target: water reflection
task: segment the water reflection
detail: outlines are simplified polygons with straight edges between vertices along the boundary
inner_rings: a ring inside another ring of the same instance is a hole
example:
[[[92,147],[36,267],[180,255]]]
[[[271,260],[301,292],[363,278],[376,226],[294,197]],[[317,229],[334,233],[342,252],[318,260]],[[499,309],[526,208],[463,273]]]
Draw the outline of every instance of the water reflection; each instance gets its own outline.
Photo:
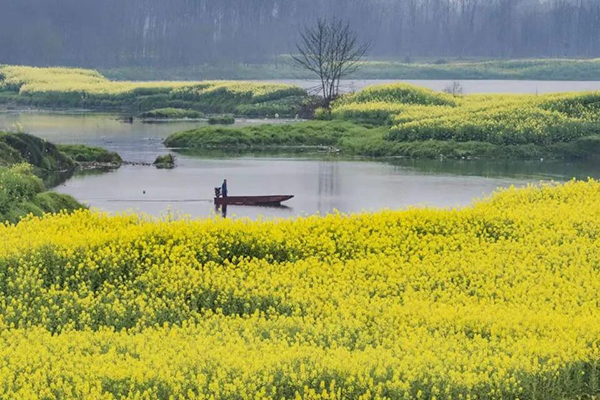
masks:
[[[515,160],[495,161],[465,160],[422,160],[393,159],[386,161],[397,167],[398,171],[409,169],[422,173],[434,175],[447,174],[465,176],[476,176],[494,178],[538,179],[563,181],[573,179],[600,178],[600,170],[596,161],[574,162],[559,160],[544,160],[522,161]]]
[[[52,188],[64,183],[74,175],[76,171],[71,170],[67,171],[60,171],[42,172],[40,176],[43,181],[46,188]]]
[[[326,213],[332,211],[335,207],[333,203],[334,199],[338,198],[340,193],[340,186],[341,182],[339,172],[339,162],[328,161],[318,162],[318,181],[317,196],[318,200],[317,205],[317,210],[321,213]]]
[[[221,205],[217,204],[215,204],[215,214],[218,215],[220,214],[222,218],[227,218],[227,210],[228,206],[225,204]]]
[[[45,187],[50,189],[58,186],[63,184],[73,177],[97,176],[102,175],[108,172],[116,170],[115,168],[105,167],[99,167],[101,168],[85,169],[72,170],[62,171],[50,171],[42,172],[40,176],[44,183]]]
[[[261,215],[265,215],[271,212],[281,213],[282,216],[285,212],[289,213],[293,212],[293,208],[283,205],[251,205],[253,206],[241,205],[236,206],[234,205],[223,205],[215,204],[215,214],[227,219],[227,213],[228,207],[232,207],[240,212],[235,215],[244,215],[245,213],[244,209],[255,209],[252,211],[257,211],[260,213],[261,209],[265,212]]]
[[[318,165],[318,193],[320,197],[329,196],[333,196],[338,193],[337,189],[339,180],[338,168],[339,164],[336,162],[320,162]]]

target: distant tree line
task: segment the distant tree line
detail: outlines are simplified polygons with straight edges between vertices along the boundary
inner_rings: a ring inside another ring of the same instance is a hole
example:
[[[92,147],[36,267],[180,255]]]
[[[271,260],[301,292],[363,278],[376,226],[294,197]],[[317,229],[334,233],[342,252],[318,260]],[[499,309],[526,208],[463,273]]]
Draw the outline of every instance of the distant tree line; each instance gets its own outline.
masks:
[[[0,0],[0,63],[43,65],[57,64],[101,67],[116,66],[166,66],[226,62],[259,62],[293,51],[299,28],[315,21],[317,17],[334,17],[349,21],[360,37],[372,43],[371,56],[404,60],[423,56],[440,57],[583,57],[600,56],[600,0],[167,0]]]

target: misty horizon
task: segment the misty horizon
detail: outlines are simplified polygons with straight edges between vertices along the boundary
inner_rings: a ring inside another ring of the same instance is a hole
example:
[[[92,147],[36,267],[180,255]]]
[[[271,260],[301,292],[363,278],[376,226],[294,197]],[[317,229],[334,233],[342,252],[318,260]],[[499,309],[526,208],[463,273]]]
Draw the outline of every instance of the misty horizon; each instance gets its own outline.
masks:
[[[300,29],[313,23],[318,17],[339,18],[349,22],[360,38],[372,43],[369,59],[389,59],[410,62],[421,57],[508,58],[533,58],[554,57],[591,58],[600,56],[600,2],[592,0],[408,0],[404,1],[326,0],[196,0],[175,0],[171,1],[143,0],[93,2],[89,0],[0,0],[0,63],[42,66],[53,65],[92,67],[140,66],[159,67],[185,66],[210,63],[254,63],[273,62],[277,57],[292,52]]]

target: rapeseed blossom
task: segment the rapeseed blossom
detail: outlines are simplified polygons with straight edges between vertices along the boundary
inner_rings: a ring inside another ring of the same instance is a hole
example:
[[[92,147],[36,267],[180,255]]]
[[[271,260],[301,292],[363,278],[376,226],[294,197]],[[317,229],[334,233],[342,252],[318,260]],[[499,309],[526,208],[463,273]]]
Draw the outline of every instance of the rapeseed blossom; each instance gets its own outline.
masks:
[[[531,144],[544,146],[573,141],[583,137],[600,134],[600,127],[597,123],[600,117],[600,94],[596,92],[563,93],[538,95],[526,94],[499,94],[454,96],[407,84],[374,85],[359,92],[342,97],[333,104],[331,115],[335,119],[352,120],[391,126],[386,139],[393,141],[410,142],[431,140],[465,142],[472,141],[491,143],[498,145],[518,145]]]
[[[255,222],[223,219],[158,221],[134,215],[111,216],[89,211],[27,218],[17,225],[0,225],[0,398],[155,398],[458,399],[571,398],[596,394],[600,388],[600,307],[600,183],[591,181],[506,190],[462,210],[420,209]]]
[[[196,82],[186,81],[154,81],[150,82],[110,81],[95,70],[72,68],[41,68],[35,67],[0,65],[0,73],[4,78],[0,83],[0,89],[16,88],[21,95],[72,93],[79,93],[83,96],[128,96],[136,94],[155,94],[160,93],[171,94],[174,99],[188,99],[191,93],[196,96],[203,95],[212,95],[216,92],[224,93],[229,96],[246,98],[254,102],[262,102],[292,95],[302,96],[306,93],[297,86],[272,83],[258,83],[230,81],[200,81]]]

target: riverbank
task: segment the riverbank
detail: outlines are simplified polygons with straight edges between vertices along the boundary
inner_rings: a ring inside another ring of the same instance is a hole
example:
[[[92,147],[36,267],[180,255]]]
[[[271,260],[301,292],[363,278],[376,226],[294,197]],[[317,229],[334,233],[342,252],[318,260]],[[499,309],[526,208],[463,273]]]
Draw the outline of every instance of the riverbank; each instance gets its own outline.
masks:
[[[161,109],[186,109],[190,112],[227,113],[265,117],[270,115],[291,116],[302,114],[308,97],[306,91],[296,86],[273,83],[218,81],[184,82],[120,82],[110,81],[96,71],[72,68],[40,68],[13,66],[0,66],[0,104],[55,109],[85,109],[99,111],[114,111],[122,113],[130,118],[146,111]]]
[[[86,207],[70,196],[46,190],[56,183],[57,176],[70,175],[77,169],[117,168],[121,165],[122,161],[119,155],[101,148],[92,147],[81,145],[55,145],[47,141],[28,134],[0,132],[0,223],[5,222],[16,223],[23,217],[29,214],[40,216],[46,213],[55,213],[61,211],[69,212]]]
[[[316,121],[284,125],[266,125],[238,128],[221,128],[205,127],[188,131],[179,132],[168,137],[164,142],[167,147],[178,150],[186,149],[197,150],[219,150],[224,154],[237,154],[252,153],[279,154],[276,152],[305,151],[322,152],[371,157],[395,157],[435,159],[439,158],[460,159],[571,159],[588,159],[600,154],[600,136],[585,137],[568,143],[558,143],[546,145],[527,144],[523,145],[499,145],[478,141],[461,142],[454,140],[391,141],[386,139],[387,129],[379,127],[372,127],[346,122],[326,122]]]
[[[593,81],[600,80],[600,59],[534,59],[512,60],[469,60],[437,58],[435,59],[418,59],[413,62],[391,61],[364,61],[360,69],[349,77],[349,79],[439,79],[462,80],[474,79],[487,80],[544,80]],[[114,80],[190,80],[213,79],[255,80],[278,79],[314,79],[313,75],[296,67],[288,57],[282,57],[276,61],[259,64],[230,64],[200,65],[191,67],[161,68],[132,67],[112,69],[105,69],[101,71],[108,78]]]
[[[588,159],[600,155],[600,93],[572,93],[535,96],[523,95],[478,95],[454,96],[406,84],[371,86],[357,93],[343,96],[334,103],[331,112],[319,109],[315,116],[322,120],[283,125],[265,125],[237,128],[219,128],[205,127],[173,134],[165,140],[165,146],[173,148],[210,149],[264,149],[317,146],[348,154],[376,157],[522,159],[556,158],[563,159]]]
[[[66,171],[78,169],[88,169],[94,165],[100,168],[117,168],[124,162],[118,154],[102,148],[83,145],[57,145],[35,136],[24,133],[0,132],[0,167],[9,167],[21,163],[29,164],[39,173]]]
[[[79,144],[77,145],[71,145],[61,144],[57,146],[58,150],[65,154],[75,161],[78,168],[82,169],[105,168],[119,168],[123,163],[123,161],[119,154],[107,150],[99,147],[93,147]]]
[[[41,216],[46,213],[71,212],[78,209],[87,208],[71,196],[48,191],[42,180],[34,172],[34,168],[29,164],[17,164],[10,167],[0,167],[0,225],[3,223],[16,223],[22,218],[28,215]]]

